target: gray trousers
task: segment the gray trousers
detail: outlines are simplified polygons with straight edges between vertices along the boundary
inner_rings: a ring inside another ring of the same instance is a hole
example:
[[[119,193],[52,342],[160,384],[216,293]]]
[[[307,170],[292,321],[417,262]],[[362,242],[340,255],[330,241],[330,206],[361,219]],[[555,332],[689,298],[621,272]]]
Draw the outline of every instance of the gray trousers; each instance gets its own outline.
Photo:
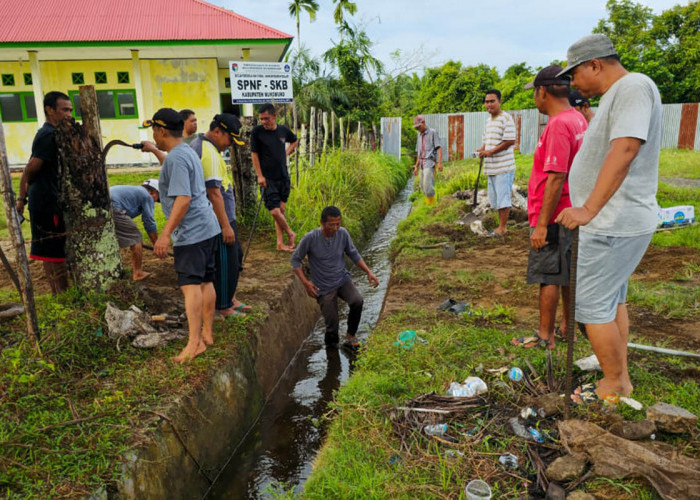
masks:
[[[318,303],[325,321],[325,344],[338,344],[339,338],[338,332],[339,328],[338,299],[339,297],[349,305],[349,312],[347,322],[347,332],[348,336],[355,336],[358,329],[361,317],[363,305],[363,298],[351,280],[337,289],[327,294],[321,296],[316,299]]]
[[[420,173],[421,178],[420,181],[421,189],[425,197],[429,198],[435,196],[434,181],[434,175],[435,167],[434,166],[430,167],[422,167]]]

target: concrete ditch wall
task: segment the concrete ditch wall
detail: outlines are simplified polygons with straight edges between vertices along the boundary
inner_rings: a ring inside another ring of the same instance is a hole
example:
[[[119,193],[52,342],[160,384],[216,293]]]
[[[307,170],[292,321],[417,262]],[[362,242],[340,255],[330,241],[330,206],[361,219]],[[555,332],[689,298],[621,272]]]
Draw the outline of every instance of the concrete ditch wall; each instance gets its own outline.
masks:
[[[123,477],[116,486],[116,491],[100,492],[92,498],[136,499],[154,498],[201,498],[253,423],[264,403],[288,364],[317,321],[319,312],[316,302],[307,296],[303,287],[297,279],[292,279],[279,298],[271,302],[267,318],[254,337],[238,351],[238,355],[218,370],[203,388],[187,397],[175,402],[171,410],[159,415],[157,427],[149,444],[129,454],[123,465]]]

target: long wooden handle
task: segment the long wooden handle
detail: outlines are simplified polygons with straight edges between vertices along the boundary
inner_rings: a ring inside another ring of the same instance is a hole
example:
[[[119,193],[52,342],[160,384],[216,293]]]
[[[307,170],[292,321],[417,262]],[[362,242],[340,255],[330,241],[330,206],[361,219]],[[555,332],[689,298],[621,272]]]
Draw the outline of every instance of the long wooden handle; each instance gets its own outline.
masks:
[[[569,286],[570,299],[569,310],[569,314],[567,326],[567,334],[568,340],[566,364],[565,411],[565,419],[569,419],[570,415],[570,408],[571,404],[573,359],[574,349],[575,327],[576,323],[575,318],[576,290],[577,268],[579,233],[578,227],[573,230],[571,253],[571,262]]]

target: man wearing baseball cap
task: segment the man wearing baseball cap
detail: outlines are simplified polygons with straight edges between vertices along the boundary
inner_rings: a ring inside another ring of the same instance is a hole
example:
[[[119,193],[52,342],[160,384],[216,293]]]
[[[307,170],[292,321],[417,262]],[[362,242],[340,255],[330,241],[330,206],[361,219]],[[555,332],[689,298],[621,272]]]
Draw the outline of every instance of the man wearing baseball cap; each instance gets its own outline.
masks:
[[[525,89],[534,88],[534,102],[539,112],[548,115],[548,121],[535,149],[531,174],[529,179],[527,200],[531,247],[527,266],[527,283],[539,285],[540,324],[538,333],[535,337],[515,338],[512,343],[526,348],[535,347],[554,348],[556,310],[558,305],[560,289],[563,303],[563,316],[559,332],[564,337],[568,323],[569,285],[569,275],[572,235],[570,230],[554,222],[560,212],[571,205],[569,196],[568,177],[572,162],[581,145],[587,126],[584,117],[569,105],[570,80],[568,76],[558,77],[563,67],[552,65],[540,70],[533,82],[526,84]]]
[[[141,232],[132,219],[140,215],[145,229],[153,244],[157,241],[158,233],[154,215],[155,202],[159,202],[159,190],[158,181],[154,179],[149,179],[140,186],[130,186],[126,185],[110,187],[110,196],[112,203],[115,232],[120,249],[130,247],[132,259],[132,277],[134,281],[142,280],[151,274],[142,270],[143,250]]]
[[[143,124],[153,129],[153,138],[158,149],[168,153],[163,162],[159,179],[160,200],[167,222],[154,246],[154,252],[159,258],[166,259],[169,242],[172,237],[175,268],[179,285],[183,293],[189,328],[188,343],[178,356],[172,358],[174,362],[184,363],[205,351],[207,346],[213,343],[212,327],[214,315],[215,293],[213,283],[215,275],[215,251],[217,247],[217,239],[221,231],[215,215],[207,198],[201,163],[194,150],[183,142],[182,137],[184,123],[179,113],[172,108],[162,108]]]
[[[589,99],[582,96],[579,92],[575,90],[571,90],[569,96],[569,101],[570,105],[583,115],[587,122],[589,124],[595,115],[595,113],[591,109]]]
[[[443,171],[442,156],[442,149],[439,135],[435,129],[427,127],[423,115],[416,115],[413,120],[413,126],[418,132],[416,147],[416,162],[414,166],[414,176],[417,176],[420,170],[420,183],[421,189],[425,197],[427,205],[433,205],[435,201],[434,179],[435,175],[434,171],[436,163],[439,171]]]
[[[594,34],[582,38],[570,47],[567,54],[568,66],[559,75],[571,75],[573,84],[585,98],[601,96],[595,119],[591,122],[580,150],[574,160],[569,178],[572,207],[562,211],[555,221],[571,229],[580,227],[576,298],[576,320],[582,323],[603,371],[603,378],[596,383],[576,389],[573,397],[577,401],[589,401],[614,395],[628,396],[633,388],[628,372],[627,351],[629,320],[625,303],[628,280],[645,253],[657,224],[657,207],[658,163],[661,140],[661,100],[656,86],[652,80],[643,74],[629,72],[622,66],[612,42],[602,34]]]
[[[242,145],[243,143],[239,138],[241,123],[236,115],[225,113],[215,115],[206,134],[199,134],[190,142],[190,146],[197,154],[201,160],[207,196],[212,206],[221,230],[215,255],[216,274],[214,284],[216,292],[216,310],[223,316],[245,316],[244,311],[250,310],[250,306],[235,300],[235,293],[242,264],[243,251],[238,239],[236,217],[236,205],[232,181],[229,170],[220,153],[230,148],[233,144]]]

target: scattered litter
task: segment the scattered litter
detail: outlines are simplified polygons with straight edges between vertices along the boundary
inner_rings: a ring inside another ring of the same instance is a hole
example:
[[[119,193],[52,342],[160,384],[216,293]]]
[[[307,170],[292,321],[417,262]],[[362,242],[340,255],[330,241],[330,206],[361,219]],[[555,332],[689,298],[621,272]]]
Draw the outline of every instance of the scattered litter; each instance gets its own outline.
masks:
[[[677,206],[658,209],[658,223],[661,228],[673,227],[683,225],[693,224],[695,220],[694,206],[690,205],[684,206]]]
[[[486,369],[487,372],[495,374],[503,374],[508,372],[510,370],[506,367],[500,367],[502,368],[490,369]]]
[[[397,341],[394,342],[394,345],[401,347],[407,350],[411,349],[413,347],[416,337],[416,332],[413,330],[404,330],[398,334]]]
[[[524,375],[522,370],[518,367],[514,367],[509,370],[508,375],[511,381],[517,381],[515,382],[522,380],[523,376]]]
[[[592,355],[573,362],[577,367],[583,371],[602,371],[598,360],[595,354]]]
[[[125,337],[130,337],[141,334],[147,334],[156,332],[156,330],[149,322],[150,317],[133,304],[128,310],[121,310],[109,301],[106,306],[105,317],[107,325],[109,338],[113,340]]]
[[[447,391],[447,395],[455,397],[468,397],[467,388],[462,384],[456,382],[452,382],[449,387]]]
[[[392,465],[401,461],[402,460],[401,456],[397,455],[393,455],[389,460],[389,464]]]
[[[511,430],[515,436],[520,437],[527,440],[533,440],[533,436],[529,432],[520,422],[517,416],[509,419],[508,423]]]
[[[442,436],[447,432],[448,426],[446,423],[427,425],[423,427],[424,433],[429,436]]]
[[[169,342],[186,338],[188,334],[183,330],[177,330],[155,331],[137,336],[132,340],[132,346],[140,348],[149,348],[162,347],[168,344]]]
[[[536,411],[529,407],[524,409],[523,409],[520,414],[520,415],[523,420],[527,420],[530,418],[534,418],[538,416],[538,413],[534,412]]]
[[[478,377],[467,377],[464,382],[464,386],[465,385],[469,394],[468,397],[478,396],[484,394],[488,392],[488,387],[486,383],[482,379]]]
[[[631,398],[627,397],[620,397],[619,400],[624,403],[636,410],[640,412],[643,408],[643,405],[639,402]]]
[[[476,220],[469,225],[471,231],[477,235],[480,236],[488,236],[489,232],[483,227],[483,224],[481,220]]]
[[[663,443],[653,442],[643,443],[630,441],[616,436],[589,422],[571,419],[558,421],[558,427],[562,443],[569,452],[584,454],[593,465],[594,475],[618,479],[632,477],[642,477],[652,484],[661,497],[666,500],[685,498],[700,498],[700,460],[680,454],[674,447]]]
[[[507,468],[512,469],[518,469],[518,457],[513,454],[509,453],[499,457],[499,462]]]
[[[543,443],[544,442],[544,438],[540,432],[536,429],[533,427],[528,427],[528,429],[527,429],[529,433],[535,441],[539,443]]]
[[[468,500],[487,500],[491,499],[492,495],[491,488],[487,483],[482,480],[478,479],[477,480],[473,480],[468,483],[465,488],[465,495]]]
[[[444,454],[445,458],[451,459],[453,460],[459,457],[463,457],[464,453],[458,450],[451,449],[447,449]]]

